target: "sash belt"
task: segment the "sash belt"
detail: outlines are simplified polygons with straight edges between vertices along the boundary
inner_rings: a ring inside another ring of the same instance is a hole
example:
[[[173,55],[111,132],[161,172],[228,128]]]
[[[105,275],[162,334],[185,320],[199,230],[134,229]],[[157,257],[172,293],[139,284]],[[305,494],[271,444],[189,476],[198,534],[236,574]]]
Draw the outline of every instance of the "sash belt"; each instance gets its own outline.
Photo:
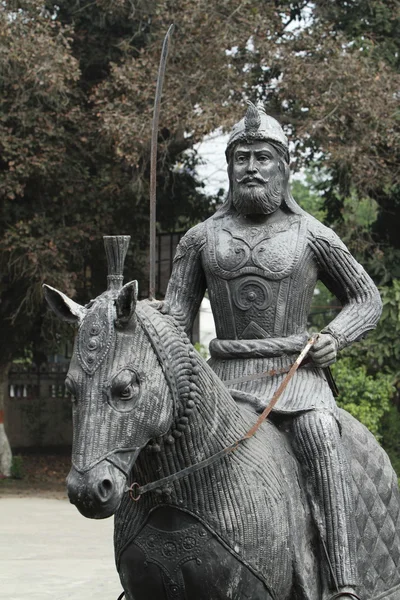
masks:
[[[285,337],[243,340],[224,340],[216,338],[210,342],[209,349],[212,358],[225,359],[250,358],[267,358],[278,357],[289,354],[295,354],[302,351],[309,337],[308,332]]]

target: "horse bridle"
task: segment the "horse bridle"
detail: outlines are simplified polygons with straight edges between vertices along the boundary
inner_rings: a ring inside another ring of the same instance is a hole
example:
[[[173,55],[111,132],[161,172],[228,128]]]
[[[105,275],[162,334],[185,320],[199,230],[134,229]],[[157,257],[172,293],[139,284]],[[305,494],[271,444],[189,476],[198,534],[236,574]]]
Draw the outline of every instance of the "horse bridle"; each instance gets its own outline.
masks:
[[[254,435],[268,416],[276,404],[292,378],[312,347],[318,339],[318,334],[310,338],[296,360],[292,365],[286,376],[274,394],[270,402],[259,417],[254,425],[240,438],[233,444],[206,459],[170,475],[141,486],[138,482],[133,482],[130,486],[125,488],[125,491],[129,493],[131,499],[136,502],[140,499],[143,494],[172,483],[178,480],[202,469],[214,463],[223,457],[237,450],[239,446]],[[244,380],[249,381],[248,375]]]

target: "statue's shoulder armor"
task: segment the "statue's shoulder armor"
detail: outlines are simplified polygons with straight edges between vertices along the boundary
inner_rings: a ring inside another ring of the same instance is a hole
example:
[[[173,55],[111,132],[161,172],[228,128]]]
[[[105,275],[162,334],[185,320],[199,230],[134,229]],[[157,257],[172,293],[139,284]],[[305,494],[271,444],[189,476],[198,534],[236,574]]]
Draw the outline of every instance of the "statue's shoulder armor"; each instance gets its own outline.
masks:
[[[308,214],[304,216],[307,222],[307,229],[309,242],[313,249],[318,252],[320,248],[328,246],[330,248],[339,250],[347,254],[351,254],[348,249],[333,229],[324,225],[314,217]]]
[[[206,222],[202,222],[193,227],[183,236],[178,245],[174,259],[174,261],[178,260],[184,256],[190,251],[196,251],[200,252],[206,242]]]

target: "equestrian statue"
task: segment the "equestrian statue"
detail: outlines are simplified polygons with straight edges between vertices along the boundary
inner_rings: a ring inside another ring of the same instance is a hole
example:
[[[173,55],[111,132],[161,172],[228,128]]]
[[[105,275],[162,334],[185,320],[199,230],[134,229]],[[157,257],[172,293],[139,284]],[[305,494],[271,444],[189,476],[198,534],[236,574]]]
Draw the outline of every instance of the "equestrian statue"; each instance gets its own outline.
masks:
[[[45,286],[46,301],[59,317],[79,327],[66,383],[74,399],[72,467],[67,480],[69,499],[86,518],[103,518],[115,514],[115,560],[127,600],[400,600],[400,500],[397,479],[386,454],[365,427],[335,404],[335,386],[329,370],[339,350],[356,341],[377,325],[382,303],[374,283],[335,234],[299,207],[290,193],[288,140],[278,122],[250,102],[245,117],[234,126],[226,150],[230,186],[227,200],[212,217],[188,231],[179,244],[165,300],[161,303],[137,299],[137,283],[123,284],[122,271],[129,238],[121,235],[104,238],[109,267],[107,291],[83,307],[50,286]],[[311,340],[306,328],[316,281],[321,280],[343,305],[339,315]],[[217,337],[210,344],[211,359],[206,363],[190,343],[190,330],[207,288],[215,320]]]

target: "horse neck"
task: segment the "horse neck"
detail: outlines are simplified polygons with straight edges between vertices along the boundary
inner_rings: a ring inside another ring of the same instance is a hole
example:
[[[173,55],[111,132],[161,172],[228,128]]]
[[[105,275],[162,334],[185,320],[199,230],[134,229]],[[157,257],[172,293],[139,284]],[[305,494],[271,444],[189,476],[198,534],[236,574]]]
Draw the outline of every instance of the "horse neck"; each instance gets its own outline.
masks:
[[[194,446],[193,458],[197,461],[206,458],[228,446],[233,445],[247,430],[249,425],[243,416],[237,405],[221,381],[202,358],[196,352],[196,363],[194,367],[196,382],[193,386],[195,397],[195,407],[189,418],[188,425],[182,440],[187,446],[190,454],[190,448]]]
[[[175,418],[172,427],[166,435],[150,444],[148,448],[149,452],[143,452],[140,457],[137,466],[148,481],[161,478],[204,460],[226,447],[234,444],[249,428],[251,424],[243,415],[222,382],[195,350],[185,335],[180,330],[178,336],[172,334],[169,349],[178,395]]]

